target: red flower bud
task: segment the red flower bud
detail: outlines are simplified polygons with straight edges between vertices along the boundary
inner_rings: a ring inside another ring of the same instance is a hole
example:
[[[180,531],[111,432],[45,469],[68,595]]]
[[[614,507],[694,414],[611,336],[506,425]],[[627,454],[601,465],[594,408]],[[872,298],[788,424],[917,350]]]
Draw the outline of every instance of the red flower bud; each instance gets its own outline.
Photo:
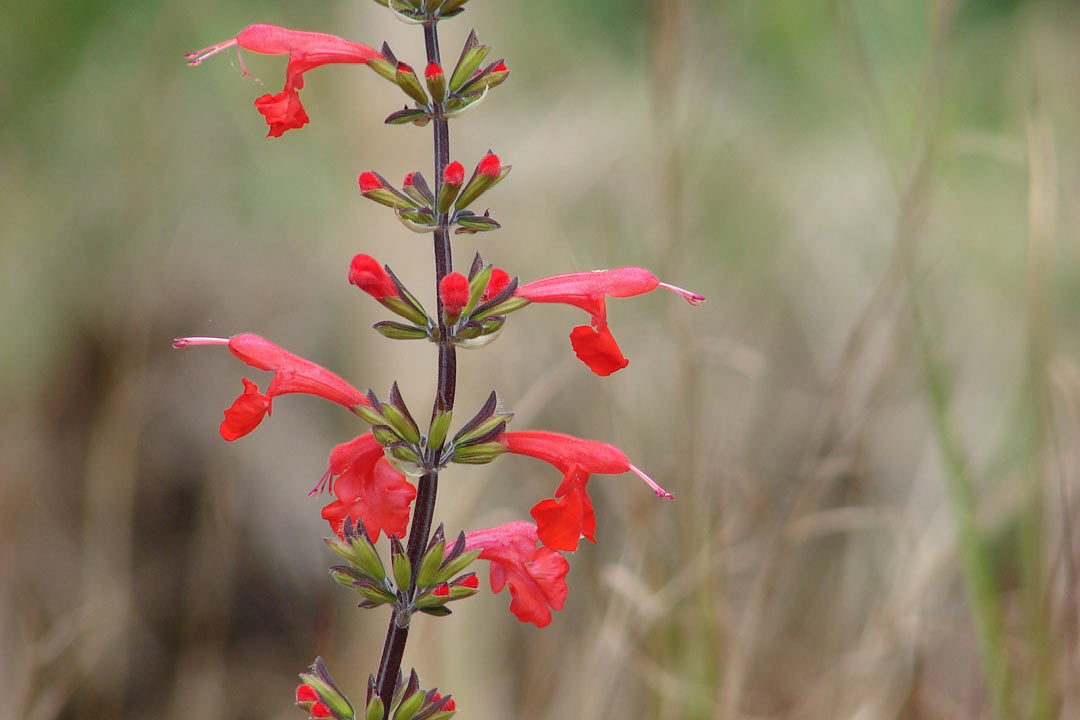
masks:
[[[403,187],[409,187],[413,185],[414,172],[409,172],[405,177],[402,183]]]
[[[445,583],[441,583],[432,591],[434,596],[439,597],[448,597],[450,593],[449,586]]]
[[[504,62],[500,61],[491,69],[490,73],[498,73],[509,72]]]
[[[349,282],[379,300],[388,297],[396,297],[398,293],[395,285],[381,265],[373,258],[365,254],[358,254],[352,260],[349,273]]]
[[[493,178],[497,178],[502,170],[499,158],[493,153],[489,152],[479,163],[477,169],[478,174]]]
[[[502,292],[510,282],[510,278],[507,272],[500,268],[494,268],[490,277],[487,287],[483,293],[482,300],[486,301]]]
[[[463,579],[459,584],[460,586],[472,589],[478,588],[479,584],[478,577],[474,574],[470,574]]]
[[[440,295],[445,311],[451,315],[458,315],[468,302],[470,291],[468,280],[462,274],[454,272],[444,277],[440,284]]]
[[[311,707],[309,711],[310,718],[322,719],[325,718],[332,718],[333,715],[329,707],[319,701]]]
[[[443,178],[444,183],[454,185],[460,185],[464,180],[464,168],[460,162],[454,161],[447,165],[444,171]]]
[[[405,73],[413,73],[413,69],[407,64],[403,62],[399,62],[397,66],[397,71]]]
[[[373,172],[363,172],[358,179],[360,189],[362,193],[369,192],[384,188],[378,177]]]
[[[304,684],[300,684],[296,690],[296,704],[309,708],[319,701],[318,695],[313,688]]]
[[[450,699],[442,706],[441,711],[451,711],[456,710],[456,702],[452,699]],[[436,692],[432,699],[432,703],[436,703],[444,697],[440,693]]]
[[[425,79],[432,80],[443,74],[443,70],[439,64],[432,61],[425,69]]]

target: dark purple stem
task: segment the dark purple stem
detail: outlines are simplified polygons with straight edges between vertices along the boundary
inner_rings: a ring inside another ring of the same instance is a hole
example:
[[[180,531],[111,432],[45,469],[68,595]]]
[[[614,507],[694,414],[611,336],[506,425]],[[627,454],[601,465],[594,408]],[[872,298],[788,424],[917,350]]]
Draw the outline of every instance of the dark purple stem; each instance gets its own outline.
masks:
[[[432,415],[453,410],[456,385],[456,350],[449,341],[447,330],[442,320],[443,308],[438,289],[442,279],[452,271],[452,258],[449,237],[449,215],[440,215],[438,228],[434,233],[434,247],[436,275],[437,316],[439,320],[438,365],[437,391]],[[438,471],[435,470],[420,477],[406,552],[412,567],[417,569],[429,539],[438,485]],[[408,626],[399,628],[393,615],[390,621],[377,675],[378,693],[384,704],[384,720],[389,718],[394,690],[408,636]],[[440,113],[434,120],[434,141],[435,197],[439,195],[444,171],[449,162],[449,140],[447,120]],[[425,42],[428,62],[440,62],[437,28],[435,21],[424,24]],[[408,589],[408,598],[414,594],[415,585],[414,580]]]

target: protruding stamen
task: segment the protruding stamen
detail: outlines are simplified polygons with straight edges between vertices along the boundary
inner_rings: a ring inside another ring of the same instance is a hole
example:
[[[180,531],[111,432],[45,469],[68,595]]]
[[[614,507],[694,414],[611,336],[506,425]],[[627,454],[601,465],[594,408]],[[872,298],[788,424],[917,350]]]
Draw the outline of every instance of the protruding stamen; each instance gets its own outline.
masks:
[[[660,281],[659,286],[676,293],[680,295],[689,303],[695,306],[699,306],[705,301],[705,297],[681,288]]]
[[[674,499],[674,495],[664,489],[660,486],[641,470],[632,464],[630,464],[630,470],[633,472],[646,482],[653,490],[655,494],[659,497],[667,499]]]
[[[186,347],[190,345],[228,345],[230,339],[226,338],[206,337],[197,337],[176,338],[173,342],[172,347],[177,349]]]
[[[323,492],[328,489],[332,492],[333,490],[333,478],[332,471],[328,468],[314,488],[307,495],[311,497],[319,495]]]
[[[237,38],[232,38],[228,40],[196,51],[185,54],[185,58],[187,58],[189,66],[197,66],[204,60],[226,49],[237,45]]]

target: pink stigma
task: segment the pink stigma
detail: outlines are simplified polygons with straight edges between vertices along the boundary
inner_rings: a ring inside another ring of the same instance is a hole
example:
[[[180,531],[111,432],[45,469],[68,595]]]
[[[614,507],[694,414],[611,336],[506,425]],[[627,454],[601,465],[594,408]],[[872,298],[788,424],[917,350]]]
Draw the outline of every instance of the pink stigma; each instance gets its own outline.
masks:
[[[705,302],[706,297],[666,283],[660,282],[659,286],[676,293],[680,295],[689,303],[694,306],[699,306]]]
[[[171,346],[178,349],[186,347],[190,345],[228,345],[229,339],[225,338],[207,337],[187,337],[183,338],[175,338]]]
[[[662,488],[646,474],[638,468],[632,464],[628,468],[646,482],[653,490],[655,494],[659,497],[667,499],[674,499],[674,495]]]

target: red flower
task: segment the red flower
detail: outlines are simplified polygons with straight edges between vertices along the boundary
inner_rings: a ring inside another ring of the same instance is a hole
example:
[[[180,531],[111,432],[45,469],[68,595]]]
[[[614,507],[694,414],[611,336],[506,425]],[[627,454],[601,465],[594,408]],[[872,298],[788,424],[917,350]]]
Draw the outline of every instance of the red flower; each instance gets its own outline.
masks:
[[[326,718],[331,718],[334,716],[328,706],[321,702],[316,702],[309,710],[310,717],[316,720],[320,720]]]
[[[661,282],[647,269],[639,267],[627,267],[615,269],[559,275],[531,282],[518,288],[516,295],[538,303],[559,303],[572,305],[588,312],[592,317],[591,326],[576,326],[570,336],[573,350],[597,375],[606,376],[626,366],[629,362],[622,354],[607,325],[605,297],[629,297],[647,293],[659,287],[678,293],[693,305],[700,305],[705,298],[689,291]]]
[[[497,439],[509,452],[536,458],[551,464],[565,475],[555,494],[555,498],[542,501],[532,508],[531,515],[537,523],[539,536],[544,545],[554,549],[571,551],[576,550],[581,535],[595,543],[595,516],[586,487],[591,474],[619,474],[629,471],[634,472],[650,486],[657,496],[669,499],[674,497],[628,460],[625,454],[613,445],[556,433],[537,431],[503,432]]]
[[[511,598],[510,610],[520,621],[533,623],[540,628],[551,622],[551,609],[559,610],[563,607],[567,591],[565,577],[570,565],[561,554],[546,547],[538,547],[537,527],[531,523],[519,521],[488,529],[471,532],[466,535],[466,550],[483,549],[478,558],[490,560],[490,580],[492,591],[498,593],[509,582]]]
[[[282,92],[276,95],[266,94],[256,99],[254,105],[265,117],[269,127],[268,136],[279,137],[287,130],[303,127],[309,120],[297,93],[304,85],[303,74],[308,70],[330,63],[366,63],[375,59],[381,59],[382,55],[370,47],[328,34],[298,31],[267,24],[257,24],[246,27],[234,38],[186,55],[190,65],[197,65],[207,58],[233,46],[254,52],[274,55],[289,54],[285,83]]]
[[[447,314],[453,317],[459,315],[469,300],[470,289],[468,279],[461,274],[456,272],[446,275],[439,284],[440,296]]]
[[[350,409],[358,405],[370,405],[369,401],[362,393],[335,374],[318,365],[291,353],[260,336],[248,332],[228,338],[200,337],[177,338],[172,347],[180,348],[192,345],[226,345],[236,357],[255,368],[276,373],[265,395],[259,393],[256,384],[244,378],[244,391],[225,412],[225,417],[219,430],[224,439],[232,441],[249,433],[272,411],[272,400],[275,396],[291,393],[302,393],[315,395],[342,405]]]
[[[379,300],[388,297],[396,297],[398,293],[397,288],[388,274],[380,264],[373,258],[365,254],[358,254],[352,259],[349,274],[349,282]]]
[[[311,494],[316,494],[329,484],[337,499],[323,508],[322,517],[328,521],[333,531],[341,537],[345,518],[350,517],[353,522],[362,521],[371,539],[377,541],[381,531],[403,538],[407,532],[411,504],[416,495],[416,489],[384,457],[382,447],[370,432],[335,447],[331,452],[327,471]]]
[[[435,62],[430,62],[425,69],[425,78],[429,80],[435,80],[438,76],[443,75],[443,70],[439,64]]]

